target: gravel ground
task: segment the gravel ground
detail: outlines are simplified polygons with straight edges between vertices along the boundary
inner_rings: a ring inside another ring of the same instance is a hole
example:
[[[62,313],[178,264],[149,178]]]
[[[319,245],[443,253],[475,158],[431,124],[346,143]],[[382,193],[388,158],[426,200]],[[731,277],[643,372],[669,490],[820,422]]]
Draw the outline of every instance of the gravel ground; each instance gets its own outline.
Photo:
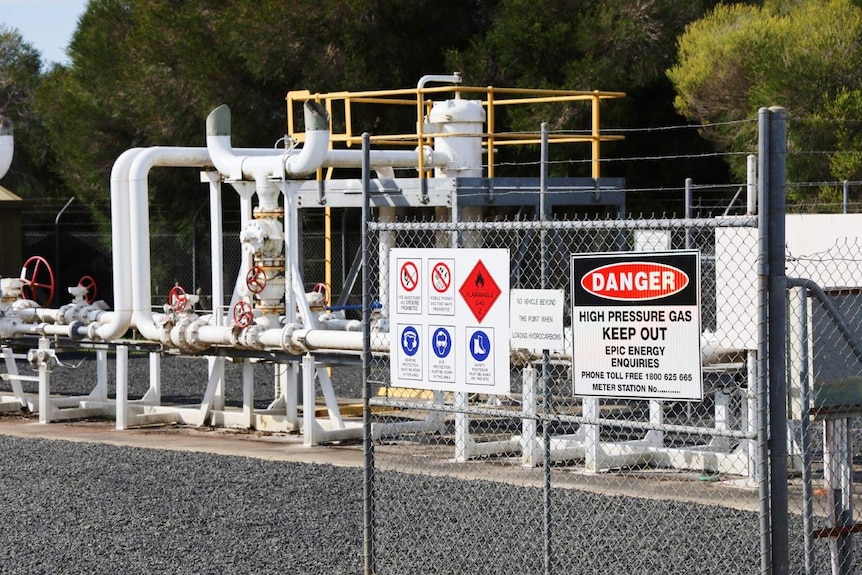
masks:
[[[244,457],[0,436],[0,526],[0,573],[7,574],[281,574],[362,573],[362,470],[325,465],[264,461]],[[378,470],[374,474],[377,574],[543,573],[542,489],[476,479],[470,480]],[[708,505],[555,489],[552,496],[553,555],[556,573],[758,573],[758,514]],[[199,360],[167,358],[164,396],[182,401],[202,396],[207,364]],[[81,394],[95,377],[91,362],[55,370],[53,390]],[[338,395],[356,397],[361,388],[356,369],[339,368],[334,378]],[[260,403],[265,404],[272,397],[271,368],[257,364],[255,370]],[[146,358],[135,358],[129,371],[133,394],[146,389]],[[794,572],[801,572],[800,540],[793,536]],[[817,564],[827,568],[829,555],[824,544],[818,544]],[[227,385],[228,403],[239,403],[239,388]],[[792,517],[792,534],[802,533],[800,522]]]

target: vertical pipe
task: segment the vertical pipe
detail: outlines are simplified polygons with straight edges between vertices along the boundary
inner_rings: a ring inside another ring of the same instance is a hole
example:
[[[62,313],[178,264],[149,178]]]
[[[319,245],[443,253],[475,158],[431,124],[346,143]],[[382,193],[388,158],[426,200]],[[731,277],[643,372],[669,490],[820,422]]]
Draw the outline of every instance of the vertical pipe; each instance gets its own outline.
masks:
[[[161,405],[161,355],[156,352],[151,352],[149,355],[149,388],[148,395],[150,395],[154,405]]]
[[[341,260],[341,285],[346,287],[348,274],[347,271],[347,259],[346,254],[348,253],[347,246],[347,227],[349,208],[346,207],[342,209],[341,230],[341,236],[340,240],[342,257]],[[348,294],[341,293],[339,299],[344,301],[344,304],[348,302]]]
[[[362,167],[363,199],[361,220],[362,280],[362,309],[363,343],[362,363],[363,377],[363,437],[364,457],[363,480],[363,575],[374,575],[374,532],[373,528],[374,492],[373,486],[374,468],[374,447],[371,431],[372,426],[370,402],[371,396],[370,381],[372,356],[371,351],[371,284],[367,222],[370,215],[370,136],[367,132],[362,134]],[[385,284],[381,284],[381,289],[386,289]]]
[[[692,178],[685,178],[685,211],[684,216],[686,220],[692,219],[692,213],[693,193],[692,188],[693,182]],[[685,248],[690,250],[692,244],[691,231],[690,227],[686,226],[685,233]]]
[[[767,215],[769,221],[767,241],[768,245],[768,345],[769,381],[769,429],[771,517],[773,573],[786,574],[789,570],[789,546],[787,469],[788,461],[786,358],[786,306],[785,243],[786,200],[785,196],[786,138],[786,109],[772,106],[769,110],[769,156],[768,160],[769,180],[768,184],[769,204]]]
[[[106,402],[108,393],[107,380],[108,376],[107,363],[107,350],[101,349],[96,351],[96,368],[97,374],[96,378],[97,384],[93,394],[91,391],[91,396],[96,397],[98,401]]]
[[[754,215],[757,210],[757,156],[753,154],[747,156],[747,215]]]
[[[224,271],[223,228],[221,180],[215,177],[210,180],[210,205],[211,267],[211,283],[213,316],[216,321],[216,325],[227,325],[227,310],[224,310]]]
[[[769,428],[768,395],[769,372],[768,365],[768,320],[769,316],[767,304],[768,278],[769,268],[767,239],[769,223],[767,216],[769,205],[768,187],[769,183],[768,159],[769,147],[769,110],[762,107],[758,113],[758,151],[759,167],[758,194],[759,198],[757,271],[758,279],[758,353],[757,360],[758,386],[757,391],[758,413],[758,477],[761,553],[761,573],[765,575],[770,573],[772,564],[769,486],[769,456],[768,433]]]
[[[126,430],[128,427],[128,346],[121,345],[116,347],[116,403],[115,430]]]
[[[532,365],[527,364],[522,371],[522,391],[523,395],[522,402],[522,466],[531,468],[538,464],[537,422],[536,403],[536,372]]]
[[[254,364],[248,359],[244,359],[242,363],[242,393],[243,427],[248,429],[255,428],[254,411]]]
[[[46,352],[49,348],[49,341],[45,336],[39,338],[39,364],[38,362],[39,391],[38,395],[39,419],[39,424],[47,424],[51,422],[52,418],[52,406],[50,398],[50,372],[47,364],[49,357]]]
[[[332,240],[331,207],[327,204],[324,209],[324,231],[325,235],[324,240],[324,283],[326,287],[325,296],[331,299],[332,289]],[[326,301],[326,305],[330,305],[332,301]]]

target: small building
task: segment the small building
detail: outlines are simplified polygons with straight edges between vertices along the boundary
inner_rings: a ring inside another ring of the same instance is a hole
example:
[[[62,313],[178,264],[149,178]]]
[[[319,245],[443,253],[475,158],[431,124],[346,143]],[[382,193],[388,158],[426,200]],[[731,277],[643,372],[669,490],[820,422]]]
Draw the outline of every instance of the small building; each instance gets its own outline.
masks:
[[[0,186],[0,277],[19,277],[23,262],[22,257],[22,212],[29,203],[2,186]]]

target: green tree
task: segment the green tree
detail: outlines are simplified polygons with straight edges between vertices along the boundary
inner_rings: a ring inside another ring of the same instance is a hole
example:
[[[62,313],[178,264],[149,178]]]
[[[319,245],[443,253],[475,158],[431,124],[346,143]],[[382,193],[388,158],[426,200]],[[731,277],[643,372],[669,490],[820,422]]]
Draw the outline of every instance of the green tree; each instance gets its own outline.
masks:
[[[40,53],[22,38],[17,30],[0,25],[0,115],[12,120],[15,139],[15,153],[10,171],[4,178],[4,186],[25,198],[44,197],[53,194],[56,183],[44,169],[49,162],[50,151],[43,126],[34,109],[34,94],[40,85],[42,68]]]
[[[602,112],[603,128],[617,128],[679,125],[681,120],[672,106],[672,88],[664,72],[673,62],[676,39],[689,23],[701,17],[716,4],[715,0],[680,2],[673,0],[609,0],[589,3],[576,0],[538,0],[531,2],[503,0],[492,14],[488,33],[474,39],[468,49],[449,51],[449,67],[461,70],[471,83],[511,87],[586,90],[623,91],[628,97],[603,104]],[[663,170],[629,170],[626,163],[612,163],[603,168],[602,175],[626,177],[628,187],[681,185],[689,170],[697,170],[702,177],[724,180],[728,176],[719,162],[694,164],[681,160],[665,163]],[[705,143],[693,132],[673,137],[658,138],[652,133],[628,134],[622,143],[605,145],[603,155],[608,157],[689,154],[706,149]],[[589,108],[582,104],[566,104],[553,109],[538,107],[519,117],[510,118],[512,130],[537,130],[541,121],[548,121],[550,130],[584,130],[590,126]],[[554,175],[590,175],[587,164],[552,163]],[[590,151],[586,146],[552,149],[552,160],[587,157]],[[526,151],[534,159],[536,151]]]
[[[862,159],[857,152],[862,134],[859,120],[862,116],[862,48],[858,41],[862,34],[862,8],[851,0],[771,0],[760,6],[718,6],[703,19],[691,24],[679,39],[677,63],[667,71],[676,91],[675,106],[687,118],[709,125],[703,134],[721,149],[753,152],[756,148],[756,124],[745,120],[756,118],[759,107],[778,105],[788,109],[788,178],[798,182],[862,178]],[[789,202],[803,201],[820,192],[811,188],[791,188],[788,192]],[[732,164],[735,172],[740,173],[745,168],[740,158]]]
[[[272,145],[285,134],[285,94],[292,89],[319,91],[413,86],[422,74],[441,71],[445,49],[464,47],[482,21],[476,16],[488,7],[480,2],[416,0],[358,0],[346,3],[338,0],[186,0],[91,0],[68,49],[72,64],[50,70],[38,95],[38,109],[47,126],[51,142],[64,165],[63,174],[66,185],[91,206],[100,221],[107,222],[108,175],[115,159],[127,148],[153,145],[204,146],[205,117],[223,102],[233,111],[233,138],[235,147]],[[182,176],[174,169],[168,174],[152,173],[152,225],[182,228],[202,200],[199,195],[186,192],[201,186],[195,172]]]

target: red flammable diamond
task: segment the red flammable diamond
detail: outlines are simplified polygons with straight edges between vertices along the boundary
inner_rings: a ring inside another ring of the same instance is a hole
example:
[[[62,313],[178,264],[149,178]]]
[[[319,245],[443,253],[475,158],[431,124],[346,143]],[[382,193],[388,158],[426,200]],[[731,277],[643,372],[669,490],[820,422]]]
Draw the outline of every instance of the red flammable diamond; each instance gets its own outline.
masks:
[[[458,292],[480,324],[502,292],[481,260],[479,260],[467,277]]]

